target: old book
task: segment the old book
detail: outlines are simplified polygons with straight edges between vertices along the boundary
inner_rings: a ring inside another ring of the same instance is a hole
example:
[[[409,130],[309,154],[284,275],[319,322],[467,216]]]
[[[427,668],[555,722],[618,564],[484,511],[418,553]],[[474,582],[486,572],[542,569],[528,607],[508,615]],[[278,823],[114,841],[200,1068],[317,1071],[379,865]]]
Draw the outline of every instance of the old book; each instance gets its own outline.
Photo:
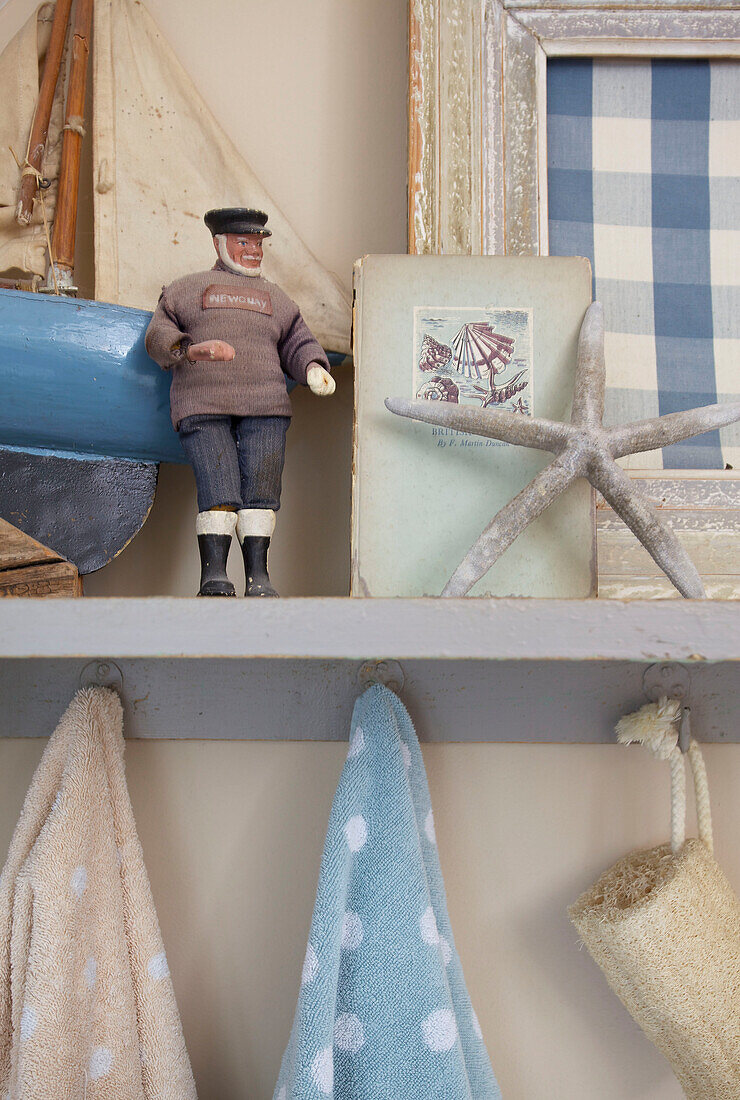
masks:
[[[545,452],[509,445],[395,416],[383,406],[386,396],[412,397],[500,408],[562,421],[570,416],[579,328],[592,296],[589,261],[578,258],[421,256],[369,256],[355,264],[355,315],[354,320],[355,414],[352,543],[352,594],[356,596],[436,596],[494,514],[524,487],[552,458]],[[595,594],[594,505],[591,487],[583,480],[576,483],[515,541],[470,593],[477,596],[587,597]]]

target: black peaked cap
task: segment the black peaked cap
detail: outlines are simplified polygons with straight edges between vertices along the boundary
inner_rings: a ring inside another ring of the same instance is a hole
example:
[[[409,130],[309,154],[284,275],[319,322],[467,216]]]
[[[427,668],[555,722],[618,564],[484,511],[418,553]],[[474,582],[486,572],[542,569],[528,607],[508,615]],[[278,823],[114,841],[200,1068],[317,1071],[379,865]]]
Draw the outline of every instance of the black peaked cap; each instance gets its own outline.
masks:
[[[260,210],[243,208],[220,208],[209,210],[204,216],[205,223],[212,235],[223,234],[259,234],[263,236],[270,236],[273,232],[265,227],[268,217],[266,213]]]

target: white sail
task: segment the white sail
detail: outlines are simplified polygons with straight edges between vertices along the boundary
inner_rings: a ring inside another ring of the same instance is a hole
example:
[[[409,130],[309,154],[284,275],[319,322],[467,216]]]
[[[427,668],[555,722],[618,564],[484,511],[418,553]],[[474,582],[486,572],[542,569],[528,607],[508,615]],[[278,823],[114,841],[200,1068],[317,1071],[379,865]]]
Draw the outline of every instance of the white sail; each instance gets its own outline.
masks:
[[[264,272],[297,301],[310,328],[326,349],[349,353],[350,302],[335,278],[324,269],[287,222],[206,105],[139,0],[96,0],[94,34],[94,91],[95,297],[99,300],[152,309],[163,285],[188,272],[204,268],[214,257],[201,216],[209,207],[244,206],[265,209],[274,234],[265,250]]]
[[[23,162],[26,156],[28,141],[39,91],[40,75],[51,32],[54,4],[42,4],[0,54],[0,88],[2,92],[2,109],[0,113],[0,274],[45,277],[47,265],[47,250],[41,205],[37,198],[30,226],[20,227],[16,221],[16,208],[18,200],[21,172],[10,150]],[[57,177],[61,154],[64,71],[63,62],[51,116],[42,173],[53,185],[43,193],[50,232],[55,206]]]

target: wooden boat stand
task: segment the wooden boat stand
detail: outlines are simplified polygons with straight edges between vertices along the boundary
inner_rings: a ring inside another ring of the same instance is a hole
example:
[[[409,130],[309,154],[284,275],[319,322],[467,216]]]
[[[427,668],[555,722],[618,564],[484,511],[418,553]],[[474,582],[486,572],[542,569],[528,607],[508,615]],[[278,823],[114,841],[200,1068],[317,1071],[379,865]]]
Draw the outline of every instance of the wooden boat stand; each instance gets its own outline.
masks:
[[[74,565],[6,521],[0,518],[0,598],[8,597],[41,596],[69,597],[82,596],[82,582],[77,569]]]

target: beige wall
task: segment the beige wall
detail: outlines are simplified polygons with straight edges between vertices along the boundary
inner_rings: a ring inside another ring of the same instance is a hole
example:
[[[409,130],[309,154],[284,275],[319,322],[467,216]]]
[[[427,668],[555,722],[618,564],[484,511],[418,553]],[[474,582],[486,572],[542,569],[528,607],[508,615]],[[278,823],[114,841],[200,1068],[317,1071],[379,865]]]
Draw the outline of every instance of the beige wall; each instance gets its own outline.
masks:
[[[631,848],[666,838],[668,778],[639,752],[609,747],[434,745],[425,749],[452,919],[473,998],[506,1100],[679,1100],[681,1093],[665,1064],[632,1023],[577,942],[564,908],[611,861]],[[202,1100],[269,1099],[294,1008],[326,822],[345,748],[327,743],[131,742],[128,748],[129,783]],[[405,0],[218,0],[206,8],[200,0],[148,0],[151,11],[216,114],[316,254],[348,283],[352,259],[366,252],[405,250]],[[323,403],[299,392],[287,463],[284,502],[274,546],[273,573],[283,594],[344,594],[348,583],[351,382],[345,370],[336,397]],[[192,532],[195,501],[187,468],[163,467],[155,511],[140,535],[116,561],[86,582],[89,594],[190,594],[197,581],[197,559]],[[737,823],[740,747],[724,746],[707,750],[720,860],[740,888],[740,844]],[[0,740],[0,852],[6,848],[42,742]],[[0,11],[0,43],[35,5],[15,0]],[[318,739],[322,733],[319,715],[308,715]],[[82,224],[82,250],[89,249],[89,225]]]

